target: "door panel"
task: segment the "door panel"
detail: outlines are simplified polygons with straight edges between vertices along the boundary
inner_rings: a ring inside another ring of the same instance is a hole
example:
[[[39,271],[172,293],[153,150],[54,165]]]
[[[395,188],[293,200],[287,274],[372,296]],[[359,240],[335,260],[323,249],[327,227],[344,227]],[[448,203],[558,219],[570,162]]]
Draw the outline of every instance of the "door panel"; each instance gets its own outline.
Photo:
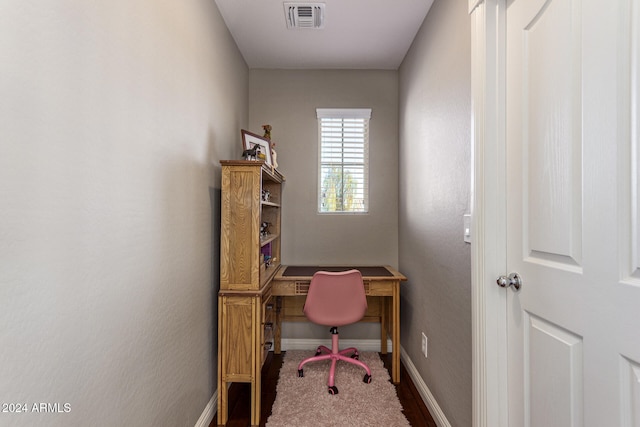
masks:
[[[630,230],[624,230],[623,236],[631,241],[625,242],[626,248],[630,261],[630,265],[626,265],[622,277],[629,276],[640,280],[640,213],[638,205],[640,198],[640,174],[638,168],[640,161],[639,143],[640,137],[640,95],[640,0],[635,0],[630,2],[627,12],[631,16],[628,29],[625,33],[628,40],[630,59],[628,64],[624,64],[630,70],[628,78],[629,86],[624,88],[625,92],[630,94],[629,104],[626,106],[629,112],[630,122],[622,121],[622,127],[628,128],[629,149],[621,158],[622,166],[619,170],[630,172],[626,175],[621,176],[622,182],[628,184],[622,187],[626,190],[621,198],[629,198],[628,208],[631,213],[631,222],[632,226]]]
[[[581,186],[580,69],[579,55],[580,49],[580,25],[579,8],[567,0],[531,2],[521,25],[522,54],[522,101],[523,161],[525,182],[522,191],[529,195],[524,199],[525,241],[529,255],[536,259],[554,261],[572,266],[579,265],[581,256]]]
[[[621,361],[622,403],[622,414],[623,426],[628,427],[640,427],[640,363],[632,361],[623,357]]]
[[[538,426],[555,427],[578,426],[582,425],[582,376],[582,338],[544,320],[536,317],[527,315],[528,321],[528,329],[525,333],[527,338],[525,344],[528,349],[528,358],[525,362],[526,370],[530,372],[529,378],[531,395],[539,398],[529,399],[531,403],[529,410],[532,425]]]
[[[508,389],[508,419],[510,427],[586,426],[593,427],[609,426],[640,427],[640,212],[639,138],[640,48],[640,0],[623,0],[603,3],[597,0],[513,0],[507,2],[506,26],[506,127],[507,273],[518,272],[524,282],[520,291],[507,290]]]

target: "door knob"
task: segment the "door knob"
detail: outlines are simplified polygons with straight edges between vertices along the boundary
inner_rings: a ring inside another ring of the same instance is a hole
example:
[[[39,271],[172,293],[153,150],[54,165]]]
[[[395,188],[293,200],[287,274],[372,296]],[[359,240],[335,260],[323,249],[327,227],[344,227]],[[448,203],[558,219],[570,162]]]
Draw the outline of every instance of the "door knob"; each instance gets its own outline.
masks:
[[[505,288],[512,286],[516,292],[521,289],[522,284],[522,280],[520,276],[516,273],[512,273],[508,276],[501,276],[497,279],[497,283],[500,287]]]

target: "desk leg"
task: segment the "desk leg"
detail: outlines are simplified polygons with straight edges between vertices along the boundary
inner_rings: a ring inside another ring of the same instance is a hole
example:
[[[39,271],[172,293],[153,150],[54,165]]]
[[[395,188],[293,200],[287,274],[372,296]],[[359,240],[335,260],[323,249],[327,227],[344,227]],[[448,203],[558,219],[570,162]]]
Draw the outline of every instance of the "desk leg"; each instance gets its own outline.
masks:
[[[252,331],[253,353],[251,357],[252,361],[251,376],[252,376],[251,391],[251,426],[258,426],[260,421],[261,399],[261,370],[263,349],[261,341],[261,324],[259,319],[261,319],[261,303],[260,298],[252,298],[252,309],[253,313],[252,317],[258,321],[252,322]]]
[[[261,374],[259,371],[254,379],[254,383],[251,386],[251,426],[255,427],[259,426],[260,421],[261,401]]]
[[[217,426],[225,426],[227,422],[228,418],[228,392],[227,383],[223,382],[219,382],[220,386],[218,388],[218,396],[217,419]]]
[[[222,340],[223,328],[222,323],[224,318],[223,310],[225,310],[224,301],[222,297],[218,297],[218,304],[219,315],[218,320],[218,378],[217,383],[218,389],[217,422],[220,427],[226,425],[228,417],[228,390],[226,381],[223,380],[226,374],[222,367],[227,365],[224,363],[225,352],[221,351],[222,346],[224,345]]]
[[[281,354],[281,327],[282,305],[282,297],[277,295],[276,300],[276,318],[274,334],[274,354]]]
[[[398,384],[400,381],[400,307],[400,283],[399,281],[393,284],[392,318],[392,343],[393,347],[392,352],[392,379],[393,383]]]
[[[380,334],[381,352],[384,356],[388,353],[387,343],[389,332],[387,328],[388,323],[389,319],[389,297],[381,297],[381,306],[380,329]]]

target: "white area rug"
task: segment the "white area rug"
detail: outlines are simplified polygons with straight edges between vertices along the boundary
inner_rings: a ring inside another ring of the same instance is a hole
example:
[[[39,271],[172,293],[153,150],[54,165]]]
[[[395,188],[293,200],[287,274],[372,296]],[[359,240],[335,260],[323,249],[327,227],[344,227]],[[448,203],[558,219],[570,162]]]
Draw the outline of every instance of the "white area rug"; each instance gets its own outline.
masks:
[[[315,351],[288,350],[285,355],[278,381],[276,399],[272,408],[272,413],[266,423],[266,427],[349,426],[411,427],[402,413],[402,408],[388,373],[377,353],[369,352],[360,353],[360,360],[369,366],[372,372],[372,380],[370,384],[363,383],[364,369],[351,364],[339,363],[336,371],[335,384],[339,391],[338,395],[329,395],[327,385],[330,361],[310,363],[304,366],[304,377],[298,377],[297,366],[300,361],[313,355]]]

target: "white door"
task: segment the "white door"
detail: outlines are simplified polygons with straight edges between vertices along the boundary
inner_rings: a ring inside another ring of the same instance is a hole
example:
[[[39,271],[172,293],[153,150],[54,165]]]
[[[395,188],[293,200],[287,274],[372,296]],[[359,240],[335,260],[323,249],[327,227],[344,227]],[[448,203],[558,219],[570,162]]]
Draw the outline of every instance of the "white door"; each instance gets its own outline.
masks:
[[[507,289],[509,427],[640,426],[640,216],[638,212],[638,102],[639,74],[637,60],[640,29],[640,0],[507,0],[506,28],[507,272],[517,272],[524,282],[520,290]]]

